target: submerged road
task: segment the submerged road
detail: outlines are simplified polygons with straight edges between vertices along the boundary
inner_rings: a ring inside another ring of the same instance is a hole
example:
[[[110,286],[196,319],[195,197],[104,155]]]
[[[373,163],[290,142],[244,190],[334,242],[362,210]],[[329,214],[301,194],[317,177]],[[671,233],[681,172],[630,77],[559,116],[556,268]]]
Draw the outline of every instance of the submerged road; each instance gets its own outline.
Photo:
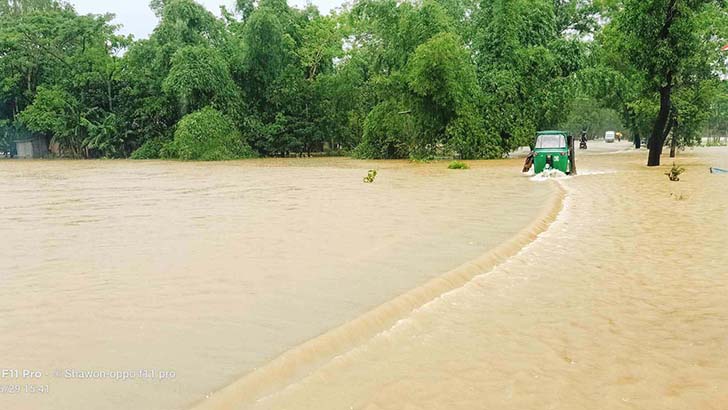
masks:
[[[212,163],[149,161],[0,161],[0,178],[7,187],[0,201],[0,341],[5,356],[0,368],[38,370],[43,374],[31,384],[49,387],[48,394],[0,394],[0,409],[67,410],[115,410],[119,409],[176,410],[189,406],[298,345],[340,326],[505,242],[534,220],[553,195],[548,185],[534,186],[514,172],[518,161],[491,161],[467,171],[448,171],[447,163],[415,164],[405,161],[372,162],[322,158],[318,159],[266,159]],[[362,179],[372,167],[380,170],[375,184],[363,184]]]
[[[539,237],[513,257],[459,289],[445,294],[407,316],[392,328],[334,358],[302,378],[242,408],[273,409],[586,409],[724,409],[728,400],[728,259],[725,245],[728,241],[728,180],[708,172],[709,166],[726,166],[728,149],[689,150],[677,160],[688,169],[679,183],[670,183],[664,174],[666,167],[651,170],[643,166],[644,154],[610,153],[583,156],[579,165],[581,176],[553,182],[566,189],[564,206],[555,222]]]

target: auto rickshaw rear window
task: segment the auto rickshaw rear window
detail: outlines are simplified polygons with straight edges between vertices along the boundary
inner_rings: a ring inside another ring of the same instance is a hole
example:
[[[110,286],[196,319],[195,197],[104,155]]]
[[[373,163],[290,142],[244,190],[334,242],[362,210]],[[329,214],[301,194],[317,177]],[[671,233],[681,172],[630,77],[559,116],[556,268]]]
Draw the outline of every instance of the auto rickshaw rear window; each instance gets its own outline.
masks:
[[[542,135],[539,136],[536,144],[536,148],[548,149],[549,148],[561,148],[566,146],[566,142],[563,135]]]

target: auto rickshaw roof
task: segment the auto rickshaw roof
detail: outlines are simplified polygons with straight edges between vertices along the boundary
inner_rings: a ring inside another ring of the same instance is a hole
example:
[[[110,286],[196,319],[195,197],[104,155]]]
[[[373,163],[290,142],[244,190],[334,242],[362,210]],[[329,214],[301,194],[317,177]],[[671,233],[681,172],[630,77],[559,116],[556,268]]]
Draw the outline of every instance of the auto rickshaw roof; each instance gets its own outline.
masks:
[[[567,136],[568,134],[569,133],[565,131],[551,130],[547,130],[545,131],[541,131],[537,132],[537,134],[538,136],[543,135],[560,135]]]

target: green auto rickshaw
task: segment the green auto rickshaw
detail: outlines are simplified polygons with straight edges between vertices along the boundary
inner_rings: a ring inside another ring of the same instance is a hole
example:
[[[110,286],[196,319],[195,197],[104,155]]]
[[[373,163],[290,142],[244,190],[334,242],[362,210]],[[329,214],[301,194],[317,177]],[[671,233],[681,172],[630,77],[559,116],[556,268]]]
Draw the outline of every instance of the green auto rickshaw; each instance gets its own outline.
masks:
[[[542,131],[537,133],[534,148],[529,156],[526,160],[524,167],[524,172],[528,172],[533,164],[534,174],[539,174],[547,170],[556,170],[568,175],[575,175],[576,171],[574,142],[573,137],[564,131]]]

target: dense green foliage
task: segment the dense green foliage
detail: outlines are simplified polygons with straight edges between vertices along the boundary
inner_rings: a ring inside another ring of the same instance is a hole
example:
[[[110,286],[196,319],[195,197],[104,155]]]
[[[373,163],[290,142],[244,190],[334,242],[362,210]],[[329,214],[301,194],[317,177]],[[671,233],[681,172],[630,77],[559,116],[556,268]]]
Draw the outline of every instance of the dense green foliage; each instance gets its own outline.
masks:
[[[244,141],[232,121],[213,108],[207,107],[199,111],[184,116],[177,125],[173,140],[161,148],[161,155],[166,158],[175,158],[185,160],[201,160],[205,161],[216,160],[224,160],[244,158],[253,156],[251,150]]]
[[[362,158],[498,158],[532,142],[536,130],[558,128],[599,134],[611,128],[650,138],[652,147],[694,145],[705,133],[726,134],[728,89],[721,78],[726,63],[718,48],[727,42],[726,3],[716,0],[361,0],[325,17],[314,7],[291,9],[284,0],[239,0],[219,18],[193,0],[152,0],[150,5],[160,22],[148,40],[118,36],[111,16],[79,16],[70,5],[58,0],[0,0],[0,151],[9,151],[13,140],[35,133],[45,135],[64,155],[82,157],[217,159],[262,156],[310,155],[315,152],[349,153]]]
[[[149,139],[140,147],[133,152],[130,157],[132,159],[142,160],[145,159],[155,159],[160,158],[163,149],[165,145],[165,141],[158,138],[152,138],[154,139]]]

